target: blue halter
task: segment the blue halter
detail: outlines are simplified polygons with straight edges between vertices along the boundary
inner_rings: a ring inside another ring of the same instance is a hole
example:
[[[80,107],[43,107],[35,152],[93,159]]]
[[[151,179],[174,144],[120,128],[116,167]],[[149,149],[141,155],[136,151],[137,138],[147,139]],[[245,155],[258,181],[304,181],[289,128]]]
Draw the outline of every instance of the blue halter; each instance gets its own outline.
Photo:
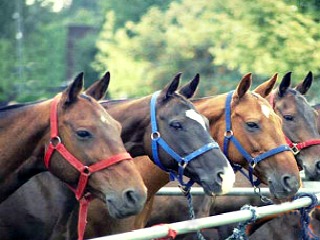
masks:
[[[152,96],[150,104],[151,123],[152,129],[151,137],[152,141],[152,151],[154,160],[156,165],[162,169],[170,174],[170,180],[177,179],[182,187],[186,189],[190,188],[193,185],[194,181],[190,179],[187,183],[183,183],[183,176],[184,170],[189,162],[193,159],[206,152],[212,149],[218,149],[219,145],[213,141],[204,145],[204,146],[193,152],[184,157],[182,157],[173,150],[166,142],[161,136],[157,128],[156,115],[156,100],[160,93],[160,91],[156,91]],[[175,173],[174,171],[166,169],[162,164],[159,158],[158,153],[158,144],[172,157],[178,162],[178,173]]]
[[[226,131],[224,135],[224,140],[223,151],[227,158],[228,158],[228,147],[231,140],[238,150],[245,158],[248,161],[249,165],[249,176],[243,171],[241,166],[237,164],[231,163],[233,167],[234,171],[239,171],[248,178],[252,186],[257,186],[261,183],[260,182],[258,178],[255,182],[253,179],[253,171],[255,166],[261,161],[269,157],[282,152],[287,151],[291,151],[289,146],[287,144],[283,144],[276,148],[270,150],[259,155],[255,157],[253,157],[244,149],[240,143],[235,137],[232,130],[231,123],[231,102],[233,94],[234,91],[230,91],[227,96],[225,107],[226,129]]]

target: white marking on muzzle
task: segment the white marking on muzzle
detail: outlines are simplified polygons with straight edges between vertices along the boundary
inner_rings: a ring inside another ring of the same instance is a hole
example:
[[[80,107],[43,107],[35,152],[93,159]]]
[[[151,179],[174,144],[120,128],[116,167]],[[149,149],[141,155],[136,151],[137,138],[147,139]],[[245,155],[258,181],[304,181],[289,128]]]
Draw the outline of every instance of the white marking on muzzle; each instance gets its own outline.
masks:
[[[221,175],[222,181],[222,194],[224,194],[228,192],[232,189],[235,182],[235,174],[233,170],[233,169],[229,163],[228,162],[228,167],[225,167],[224,170],[224,174]]]
[[[204,129],[207,130],[206,127],[205,121],[204,121],[203,117],[194,110],[192,109],[190,109],[186,111],[186,115],[187,117],[196,121],[200,124],[201,124]]]

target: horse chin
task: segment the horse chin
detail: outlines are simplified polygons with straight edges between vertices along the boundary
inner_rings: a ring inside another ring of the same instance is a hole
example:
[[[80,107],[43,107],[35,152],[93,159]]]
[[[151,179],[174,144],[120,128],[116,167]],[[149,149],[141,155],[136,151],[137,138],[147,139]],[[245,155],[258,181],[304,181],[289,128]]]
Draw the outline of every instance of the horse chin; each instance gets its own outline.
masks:
[[[307,167],[306,169],[305,167],[305,180],[308,181],[320,181],[320,172],[313,171],[312,173],[312,171],[308,171]]]
[[[107,208],[111,217],[117,219],[121,219],[125,218],[138,214],[140,211],[140,209],[136,208],[135,209],[131,208],[125,208],[121,206],[120,207],[120,208],[111,202],[108,202],[107,204]]]
[[[220,195],[222,192],[222,186],[219,184],[209,184],[205,181],[202,181],[198,184],[203,188],[206,195],[211,196]]]

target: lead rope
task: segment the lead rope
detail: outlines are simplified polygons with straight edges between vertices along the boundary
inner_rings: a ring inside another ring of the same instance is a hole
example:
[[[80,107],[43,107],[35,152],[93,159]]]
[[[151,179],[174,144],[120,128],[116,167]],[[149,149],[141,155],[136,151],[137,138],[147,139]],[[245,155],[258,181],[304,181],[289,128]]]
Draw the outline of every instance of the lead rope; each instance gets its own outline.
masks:
[[[191,187],[184,187],[181,185],[179,185],[179,187],[184,195],[187,199],[188,200],[189,214],[190,219],[193,220],[195,219],[195,214],[193,206],[192,196],[190,191],[191,189]],[[200,230],[197,230],[196,234],[198,239],[199,240],[206,240],[205,238],[202,234]]]
[[[256,212],[256,207],[255,207],[248,205],[243,205],[245,206],[241,207],[241,210],[250,210],[252,213],[252,218],[244,222],[240,222],[237,227],[233,229],[233,234],[226,239],[227,240],[248,240],[248,238],[246,234],[246,229],[247,225],[252,223],[256,221],[257,217]]]
[[[310,218],[309,214],[312,209],[319,204],[317,197],[314,193],[298,193],[294,198],[294,199],[298,199],[302,197],[307,197],[311,198],[312,202],[311,203],[308,207],[303,207],[299,209],[298,209],[300,213],[301,217],[300,216],[301,232],[301,236],[303,240],[319,240],[320,238],[313,233],[309,226],[310,224]]]

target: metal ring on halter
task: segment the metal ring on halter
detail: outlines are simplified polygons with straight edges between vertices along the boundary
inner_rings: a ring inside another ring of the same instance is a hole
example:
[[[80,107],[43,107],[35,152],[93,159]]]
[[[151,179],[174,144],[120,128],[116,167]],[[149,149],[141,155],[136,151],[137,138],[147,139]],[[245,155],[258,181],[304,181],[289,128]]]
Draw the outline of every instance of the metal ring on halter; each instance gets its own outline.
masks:
[[[84,166],[84,169],[83,167],[82,173],[88,176],[91,174],[90,170],[88,166]]]
[[[254,159],[248,164],[250,165],[253,170],[257,164],[257,163]]]
[[[227,138],[231,138],[234,134],[232,130],[227,130],[224,134],[225,137]]]
[[[160,134],[157,130],[156,132],[152,132],[151,134],[151,138],[152,140],[156,140],[160,138],[161,135]]]
[[[59,144],[62,142],[60,137],[58,136],[54,136],[56,137],[52,137],[50,140],[50,142],[54,148]]]
[[[254,193],[258,195],[259,196],[261,201],[264,203],[268,204],[273,203],[271,199],[261,193],[261,191],[260,187],[254,186],[253,185],[254,189]]]
[[[291,148],[291,152],[292,151],[294,155],[297,155],[300,151],[297,146],[297,143],[293,143],[292,145],[294,146]]]
[[[178,163],[178,166],[184,169],[185,169],[188,163],[188,162],[183,159]]]

